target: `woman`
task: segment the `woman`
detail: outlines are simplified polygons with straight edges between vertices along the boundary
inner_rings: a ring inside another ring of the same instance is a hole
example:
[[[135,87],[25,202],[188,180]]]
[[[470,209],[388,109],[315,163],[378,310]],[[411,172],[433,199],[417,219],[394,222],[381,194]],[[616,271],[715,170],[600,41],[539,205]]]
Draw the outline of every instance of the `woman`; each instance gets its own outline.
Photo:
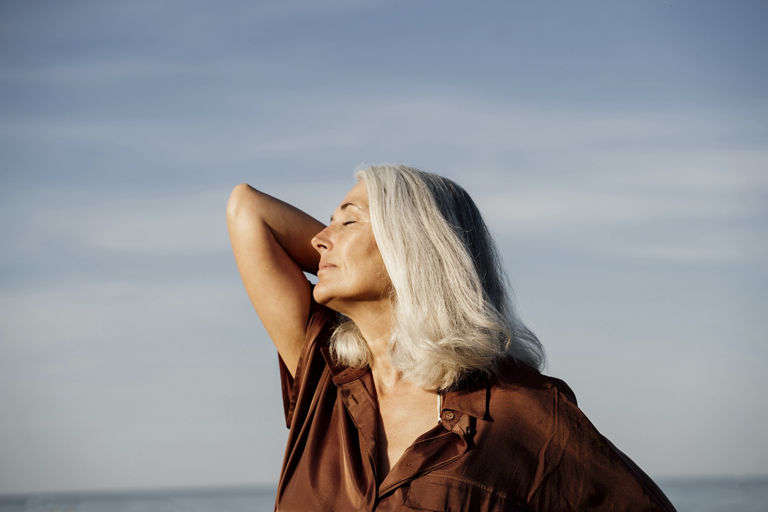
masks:
[[[573,392],[562,381],[539,374],[544,355],[538,339],[513,315],[496,249],[474,202],[462,188],[445,178],[406,166],[373,166],[357,172],[357,182],[334,212],[327,227],[299,210],[243,184],[235,187],[228,205],[228,225],[236,261],[249,296],[279,354],[286,418],[290,432],[276,500],[276,511],[382,511],[405,510],[459,511],[674,510],[657,486],[593,427],[577,406]],[[318,281],[313,289],[302,272],[317,274]]]

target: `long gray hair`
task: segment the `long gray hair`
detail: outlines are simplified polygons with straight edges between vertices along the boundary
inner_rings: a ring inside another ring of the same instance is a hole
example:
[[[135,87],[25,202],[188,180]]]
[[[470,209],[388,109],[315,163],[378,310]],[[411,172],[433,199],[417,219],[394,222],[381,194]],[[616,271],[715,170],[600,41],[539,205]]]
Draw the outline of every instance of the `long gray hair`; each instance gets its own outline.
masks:
[[[496,373],[501,360],[512,358],[519,363],[539,369],[544,365],[543,348],[536,336],[518,319],[510,303],[506,279],[495,244],[474,202],[463,188],[447,178],[401,165],[376,165],[356,171],[356,178],[363,181],[367,189],[372,229],[393,286],[394,326],[390,343],[392,362],[405,378],[424,389],[443,390],[452,388],[471,375]],[[350,367],[364,367],[367,363],[371,352],[353,321],[345,320],[336,327],[331,340],[331,351],[337,361]]]

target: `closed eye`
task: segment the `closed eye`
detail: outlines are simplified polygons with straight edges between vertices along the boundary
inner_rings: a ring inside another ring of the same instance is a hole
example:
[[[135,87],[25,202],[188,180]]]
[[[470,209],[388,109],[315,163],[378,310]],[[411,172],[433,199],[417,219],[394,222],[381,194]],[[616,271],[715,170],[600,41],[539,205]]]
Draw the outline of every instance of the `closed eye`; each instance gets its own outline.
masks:
[[[357,221],[352,220],[350,221],[346,221],[341,224],[345,226],[347,225],[355,223]]]

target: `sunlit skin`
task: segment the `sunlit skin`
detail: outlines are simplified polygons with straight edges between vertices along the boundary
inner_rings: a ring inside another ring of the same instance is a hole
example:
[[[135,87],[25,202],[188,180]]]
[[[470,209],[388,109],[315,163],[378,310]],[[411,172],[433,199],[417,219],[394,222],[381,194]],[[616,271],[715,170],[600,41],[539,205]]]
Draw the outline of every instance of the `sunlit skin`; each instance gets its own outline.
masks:
[[[318,281],[313,293],[316,301],[342,313],[354,321],[366,340],[372,355],[370,366],[377,394],[380,418],[379,431],[379,475],[385,475],[416,438],[436,425],[436,393],[432,390],[424,390],[403,379],[391,364],[388,347],[392,326],[392,286],[371,228],[366,187],[362,181],[350,190],[332,216],[330,225],[318,233],[311,242],[320,255]]]

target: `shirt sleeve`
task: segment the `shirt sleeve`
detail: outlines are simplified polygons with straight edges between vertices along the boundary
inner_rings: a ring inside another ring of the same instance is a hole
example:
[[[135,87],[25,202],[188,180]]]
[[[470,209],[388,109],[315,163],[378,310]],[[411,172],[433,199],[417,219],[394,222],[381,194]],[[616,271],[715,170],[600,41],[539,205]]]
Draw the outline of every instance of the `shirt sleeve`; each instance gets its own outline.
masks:
[[[563,510],[586,511],[608,510],[615,511],[655,511],[674,512],[675,508],[649,476],[644,473],[636,464],[598,431],[574,403],[563,400],[558,408],[555,421],[555,441],[546,449],[547,468],[537,487],[529,496],[529,502],[535,510]]]
[[[301,389],[311,377],[310,370],[313,365],[311,361],[319,356],[318,345],[327,341],[327,333],[332,316],[332,312],[327,308],[318,304],[313,299],[312,302],[304,343],[295,374],[293,377],[282,359],[278,353],[279,370],[286,426],[290,428],[299,394]]]

